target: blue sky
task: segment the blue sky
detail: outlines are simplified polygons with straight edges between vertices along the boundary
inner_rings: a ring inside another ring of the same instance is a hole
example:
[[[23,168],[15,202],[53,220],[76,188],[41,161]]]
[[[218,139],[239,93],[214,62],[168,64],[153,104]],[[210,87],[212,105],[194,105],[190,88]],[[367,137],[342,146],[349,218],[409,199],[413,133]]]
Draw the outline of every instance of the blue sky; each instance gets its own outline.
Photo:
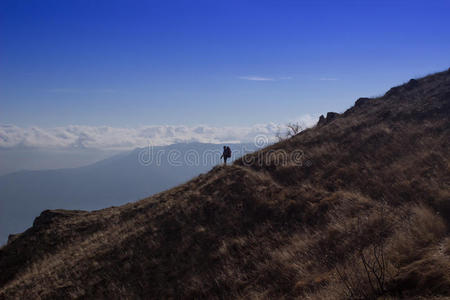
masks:
[[[218,1],[177,1],[13,0],[1,0],[0,5],[0,123],[27,127],[31,126],[52,127],[73,124],[95,126],[103,125],[121,127],[169,124],[177,125],[246,126],[258,123],[285,122],[306,114],[314,115],[330,111],[345,111],[358,97],[380,95],[392,86],[414,77],[450,68],[450,1]]]

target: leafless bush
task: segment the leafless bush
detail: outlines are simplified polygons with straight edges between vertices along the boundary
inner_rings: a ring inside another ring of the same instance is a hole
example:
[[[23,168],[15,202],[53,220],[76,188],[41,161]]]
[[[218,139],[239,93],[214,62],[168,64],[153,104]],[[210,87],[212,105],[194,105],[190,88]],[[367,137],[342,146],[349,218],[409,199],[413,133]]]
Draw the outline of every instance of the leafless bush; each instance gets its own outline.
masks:
[[[353,235],[358,241],[353,253],[348,255],[345,264],[336,264],[334,267],[337,277],[344,287],[346,298],[357,299],[374,299],[387,293],[386,284],[391,278],[393,273],[392,267],[389,263],[386,257],[385,242],[389,234],[389,223],[386,218],[384,206],[381,206],[374,217],[368,217],[363,221],[361,217],[357,218],[356,224],[347,230],[347,234]]]
[[[276,138],[280,141],[290,138],[296,135],[301,132],[304,128],[300,123],[296,122],[291,122],[286,125],[286,129],[284,130],[283,131],[280,127],[278,130],[276,134]]]

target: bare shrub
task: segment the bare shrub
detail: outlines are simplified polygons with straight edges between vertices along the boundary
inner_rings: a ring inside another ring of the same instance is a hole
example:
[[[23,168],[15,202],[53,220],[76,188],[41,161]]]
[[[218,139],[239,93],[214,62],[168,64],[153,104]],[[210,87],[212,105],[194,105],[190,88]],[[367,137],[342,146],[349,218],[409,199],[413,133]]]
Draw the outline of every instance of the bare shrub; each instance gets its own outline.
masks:
[[[286,129],[284,130],[283,131],[280,127],[278,130],[276,134],[276,138],[280,141],[291,138],[292,137],[296,135],[305,129],[299,122],[291,122],[286,125]]]
[[[359,299],[372,299],[386,294],[386,283],[391,277],[393,273],[390,265],[387,259],[385,248],[385,242],[390,233],[391,222],[386,217],[386,206],[382,205],[377,210],[375,215],[362,218],[360,215],[352,225],[345,229],[344,235],[348,235],[356,237],[357,241],[355,245],[354,251],[347,255],[343,263],[338,263],[334,265],[335,274],[338,280],[344,287],[346,298]],[[333,261],[341,261],[342,253],[334,253],[326,263],[330,268]]]

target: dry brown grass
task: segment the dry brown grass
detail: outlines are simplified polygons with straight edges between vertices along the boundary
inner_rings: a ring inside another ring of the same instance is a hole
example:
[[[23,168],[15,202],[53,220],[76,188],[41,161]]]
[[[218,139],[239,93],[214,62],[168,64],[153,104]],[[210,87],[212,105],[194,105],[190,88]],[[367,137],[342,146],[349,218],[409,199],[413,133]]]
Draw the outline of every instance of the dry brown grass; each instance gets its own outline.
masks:
[[[134,203],[93,212],[52,211],[43,213],[34,226],[0,250],[0,298],[210,298],[267,299],[280,298],[331,299],[366,298],[370,299],[421,298],[450,297],[450,240],[448,233],[450,214],[450,72],[442,72],[391,90],[388,95],[353,107],[332,121],[308,130],[251,155],[254,159],[250,166],[241,160],[228,167],[218,167],[180,186]],[[309,164],[299,164],[287,157],[281,164],[278,149],[288,154],[300,149]]]

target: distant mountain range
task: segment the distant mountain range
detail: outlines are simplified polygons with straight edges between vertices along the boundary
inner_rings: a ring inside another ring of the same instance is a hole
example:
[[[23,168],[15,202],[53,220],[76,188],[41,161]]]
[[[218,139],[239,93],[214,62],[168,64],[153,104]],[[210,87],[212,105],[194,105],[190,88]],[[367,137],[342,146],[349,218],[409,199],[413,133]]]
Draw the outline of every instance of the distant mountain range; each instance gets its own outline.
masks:
[[[0,244],[4,244],[9,234],[21,232],[32,225],[33,220],[45,209],[65,209],[94,210],[106,207],[114,206],[137,200],[162,191],[178,184],[182,183],[220,163],[220,158],[222,145],[198,143],[182,143],[165,146],[139,149],[116,155],[112,157],[84,167],[52,170],[30,171],[22,171],[0,176]],[[252,144],[231,144],[234,158],[257,148]]]
[[[68,168],[76,168],[89,165],[101,160],[111,157],[120,153],[124,153],[124,150],[110,150],[83,148],[61,149],[37,148],[16,146],[18,147],[0,147],[0,176],[15,172],[27,170],[44,170]],[[1,133],[0,135],[0,139],[2,139]]]

